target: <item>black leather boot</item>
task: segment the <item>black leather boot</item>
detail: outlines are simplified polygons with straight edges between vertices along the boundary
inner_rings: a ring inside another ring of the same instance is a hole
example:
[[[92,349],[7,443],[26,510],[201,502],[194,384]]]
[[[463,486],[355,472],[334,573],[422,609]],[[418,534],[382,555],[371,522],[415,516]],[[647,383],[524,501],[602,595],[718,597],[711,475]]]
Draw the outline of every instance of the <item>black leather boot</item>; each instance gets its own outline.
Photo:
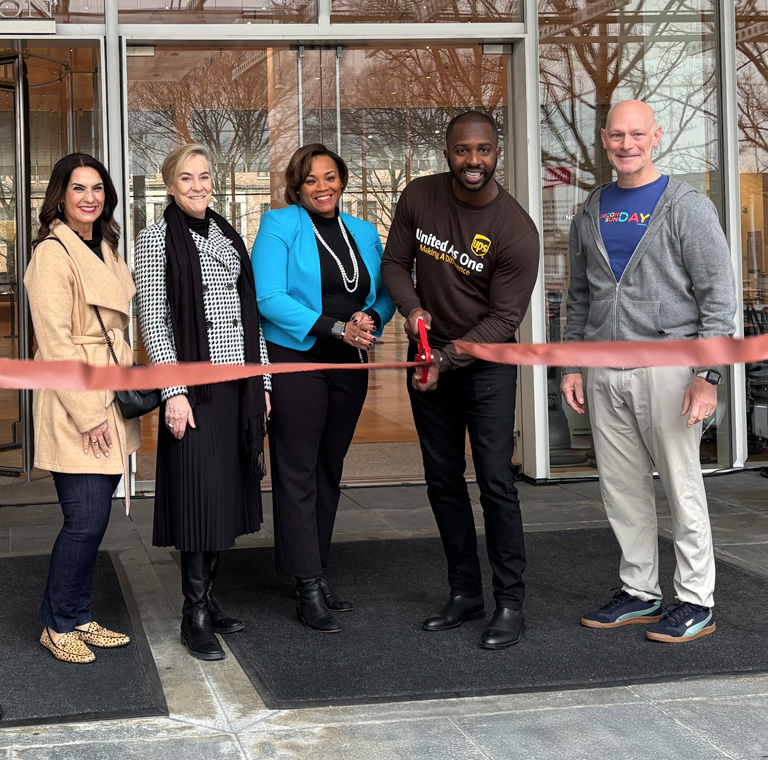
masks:
[[[422,629],[429,631],[441,631],[456,628],[466,621],[478,619],[484,616],[484,603],[483,596],[471,597],[459,595],[452,595],[446,604],[439,612],[428,617],[422,624]]]
[[[337,621],[329,611],[324,600],[321,588],[320,576],[309,578],[296,578],[296,586],[298,599],[297,606],[297,618],[305,625],[311,629],[326,633],[334,633],[339,632],[341,628]]]
[[[206,552],[205,554],[210,556],[210,578],[206,598],[206,603],[210,618],[212,627],[215,632],[221,634],[230,634],[243,630],[245,626],[242,620],[226,615],[221,608],[218,601],[215,597],[213,592],[219,564],[219,552]]]
[[[202,660],[224,660],[225,654],[213,630],[207,606],[206,599],[210,581],[210,566],[209,559],[204,552],[181,552],[181,568],[184,603],[182,611],[181,642],[189,651],[192,656]]]
[[[353,611],[353,606],[351,602],[341,600],[338,598],[328,582],[324,577],[320,576],[318,580],[324,601],[328,610],[332,612],[336,612]]]

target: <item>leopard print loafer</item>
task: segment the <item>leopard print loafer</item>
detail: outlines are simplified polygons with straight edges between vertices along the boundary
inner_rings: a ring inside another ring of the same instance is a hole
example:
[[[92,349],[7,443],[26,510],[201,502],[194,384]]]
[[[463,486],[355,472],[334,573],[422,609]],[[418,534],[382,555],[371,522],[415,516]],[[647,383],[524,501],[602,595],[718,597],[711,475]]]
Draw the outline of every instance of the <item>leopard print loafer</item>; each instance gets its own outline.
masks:
[[[95,661],[95,655],[85,644],[82,640],[77,631],[66,633],[59,639],[58,643],[54,643],[51,638],[47,628],[45,628],[41,636],[40,642],[43,647],[47,649],[60,661],[82,664]]]
[[[92,621],[87,630],[83,630],[75,629],[82,641],[89,645],[104,648],[114,648],[124,646],[130,643],[130,637],[124,634],[107,630],[94,621]]]

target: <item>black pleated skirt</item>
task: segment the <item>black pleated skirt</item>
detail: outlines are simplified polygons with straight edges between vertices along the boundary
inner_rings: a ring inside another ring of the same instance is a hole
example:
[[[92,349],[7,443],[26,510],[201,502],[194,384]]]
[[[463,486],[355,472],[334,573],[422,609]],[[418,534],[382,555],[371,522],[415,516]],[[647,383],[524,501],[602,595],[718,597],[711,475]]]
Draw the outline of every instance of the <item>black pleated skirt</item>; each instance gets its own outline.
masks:
[[[262,523],[261,484],[251,477],[241,431],[239,412],[240,381],[210,385],[210,399],[193,410],[197,428],[188,427],[185,436],[180,441],[173,437],[164,422],[165,408],[161,406],[158,439],[153,544],[157,546],[172,546],[181,551],[219,551],[232,547],[237,536],[258,531]]]

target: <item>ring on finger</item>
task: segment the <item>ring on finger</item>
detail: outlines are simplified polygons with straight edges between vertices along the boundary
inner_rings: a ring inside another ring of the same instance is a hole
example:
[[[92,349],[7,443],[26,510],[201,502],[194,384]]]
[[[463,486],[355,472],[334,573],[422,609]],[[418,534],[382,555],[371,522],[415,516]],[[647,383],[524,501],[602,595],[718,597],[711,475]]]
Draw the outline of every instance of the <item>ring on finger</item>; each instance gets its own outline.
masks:
[[[93,444],[97,444],[97,446],[99,442],[98,439],[95,439],[91,438],[90,441]]]
[[[354,340],[356,341],[354,342],[359,342],[360,336],[356,336]]]

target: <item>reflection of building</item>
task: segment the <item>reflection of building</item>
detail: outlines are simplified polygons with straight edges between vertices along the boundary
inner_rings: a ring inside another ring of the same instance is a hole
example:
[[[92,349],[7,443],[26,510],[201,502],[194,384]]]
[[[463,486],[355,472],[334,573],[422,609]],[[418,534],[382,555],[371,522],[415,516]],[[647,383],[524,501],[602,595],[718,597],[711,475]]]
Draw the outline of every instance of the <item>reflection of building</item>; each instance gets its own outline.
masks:
[[[33,220],[53,162],[75,148],[104,157],[122,189],[126,256],[130,259],[133,236],[162,213],[166,198],[158,170],[163,157],[176,143],[197,140],[209,145],[214,156],[215,206],[252,242],[264,211],[282,204],[281,170],[298,144],[321,140],[341,152],[352,171],[344,209],[374,222],[385,239],[399,193],[413,177],[443,169],[443,131],[458,110],[482,107],[495,115],[502,127],[503,155],[497,178],[517,195],[541,225],[544,243],[542,275],[521,336],[526,341],[556,340],[564,317],[569,219],[590,188],[612,177],[599,142],[599,128],[612,101],[636,95],[651,102],[666,134],[656,160],[662,170],[685,178],[715,201],[732,244],[735,270],[743,272],[746,332],[768,330],[768,286],[766,176],[768,166],[768,0],[487,0],[424,0],[180,0],[73,0],[59,4],[36,0],[33,17],[0,20],[0,318],[2,356],[28,356],[32,339],[24,295],[19,289]],[[525,474],[537,479],[590,471],[588,419],[570,422],[570,438],[559,415],[556,430],[546,423],[555,374],[539,368],[522,371],[518,458]],[[721,413],[705,437],[704,466],[728,466],[754,460],[768,443],[768,374],[759,366],[734,368],[721,392]],[[357,442],[377,445],[377,458],[395,462],[388,475],[402,481],[418,477],[410,415],[399,374],[376,372]],[[0,468],[29,470],[28,394],[0,390]],[[405,351],[399,325],[392,325],[378,358],[401,359]],[[147,451],[152,449],[152,422],[145,426]],[[150,460],[139,458],[139,481],[152,478],[140,469]],[[539,29],[538,45],[527,31]]]

